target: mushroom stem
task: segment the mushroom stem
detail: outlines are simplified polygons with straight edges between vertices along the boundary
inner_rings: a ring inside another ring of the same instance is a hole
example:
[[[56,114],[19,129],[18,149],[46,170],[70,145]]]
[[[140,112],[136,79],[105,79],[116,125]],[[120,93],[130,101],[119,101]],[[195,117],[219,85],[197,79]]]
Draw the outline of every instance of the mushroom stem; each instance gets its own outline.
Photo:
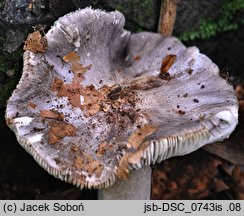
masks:
[[[179,3],[179,0],[162,0],[161,3],[160,15],[158,27],[158,32],[165,36],[169,36],[172,35],[173,30],[175,21],[177,8],[177,4]]]
[[[152,167],[148,166],[138,170],[134,170],[129,173],[128,179],[124,180],[120,180],[116,182],[115,183],[114,185],[106,189],[99,190],[98,195],[98,199],[103,200],[148,200],[150,199],[151,187],[151,168]]]

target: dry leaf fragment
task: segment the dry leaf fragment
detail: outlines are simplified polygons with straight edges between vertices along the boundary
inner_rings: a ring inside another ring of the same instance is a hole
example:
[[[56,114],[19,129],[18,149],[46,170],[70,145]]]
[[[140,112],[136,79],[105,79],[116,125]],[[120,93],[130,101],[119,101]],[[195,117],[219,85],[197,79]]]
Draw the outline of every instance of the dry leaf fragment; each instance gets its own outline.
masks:
[[[167,80],[171,79],[170,75],[169,75],[168,71],[175,61],[177,56],[172,54],[168,54],[170,55],[166,55],[162,62],[160,70],[160,78]]]
[[[57,92],[57,96],[60,97],[68,97],[68,99],[70,103],[73,107],[81,107],[81,103],[80,98],[82,86],[81,86],[79,81],[73,79],[73,80],[70,84],[66,84],[60,79],[59,78],[55,78],[51,87],[51,90]]]
[[[76,62],[80,61],[80,56],[74,51],[71,52],[67,54],[68,55],[63,56],[63,60],[66,62]]]
[[[36,31],[28,35],[27,39],[23,48],[24,50],[28,50],[34,53],[41,52],[45,52],[47,49],[47,41],[46,37],[41,35],[40,31]]]
[[[54,110],[42,110],[39,114],[40,117],[52,119],[62,120],[64,119],[64,115],[63,114],[58,112]]]
[[[79,157],[76,157],[74,164],[75,167],[82,170],[87,172],[89,175],[93,175],[95,172],[95,175],[99,178],[101,175],[104,169],[104,166],[100,161],[92,159],[93,158],[85,158],[87,157],[82,158],[78,156]]]
[[[89,71],[92,65],[90,64],[87,66],[83,66],[80,62],[80,56],[74,51],[73,51],[69,53],[63,57],[63,60],[66,62],[71,64],[71,71],[76,75],[74,76],[81,77],[82,77],[82,76],[88,69]]]
[[[141,56],[139,55],[137,55],[133,57],[134,62],[135,61],[139,61],[141,58]]]
[[[120,179],[127,179],[129,174],[128,163],[128,159],[129,155],[126,155],[124,156],[120,159],[118,170],[117,168],[116,172],[116,176]]]
[[[134,153],[130,153],[126,155],[123,156],[120,160],[118,168],[116,172],[116,176],[120,179],[127,179],[129,174],[129,164],[135,164],[139,163],[143,155],[143,150],[139,150]]]
[[[76,130],[77,130],[74,126],[68,123],[64,122],[56,122],[54,121],[49,123],[50,129],[48,133],[48,144],[54,144],[58,142],[64,138],[66,136],[74,136],[76,134]]]
[[[100,143],[97,150],[96,149],[96,154],[99,158],[100,157],[105,154],[106,154],[107,148],[106,149],[107,143],[108,142],[103,142],[101,143]]]
[[[136,131],[129,137],[128,141],[133,147],[137,149],[144,140],[150,135],[155,132],[157,128],[156,127],[152,125],[147,124],[145,125],[144,126],[140,128]]]
[[[34,109],[38,106],[36,104],[31,101],[28,103],[28,106],[33,109]]]
[[[81,94],[84,98],[84,102],[82,104],[81,108],[84,110],[86,110],[88,116],[91,116],[95,114],[100,110],[101,106],[100,104],[104,101],[105,101],[107,92],[109,91],[109,87],[105,85],[99,89],[98,90],[92,85],[88,86],[87,86],[81,90]]]
[[[81,77],[88,69],[89,71],[92,65],[91,64],[87,66],[83,66],[82,64],[78,63],[73,63],[71,66],[71,71],[76,75],[79,77]]]
[[[87,170],[88,174],[93,175],[94,172],[96,176],[99,177],[100,177],[104,169],[104,165],[99,161],[98,160],[95,160],[91,161],[88,165]]]
[[[70,149],[70,150],[74,152],[78,152],[79,148],[78,147],[74,145],[75,146],[71,146]]]
[[[143,155],[143,150],[140,150],[134,153],[129,155],[128,159],[128,163],[132,164],[136,164],[140,162]]]
[[[141,77],[137,79],[133,80],[133,82],[131,84],[131,89],[136,90],[149,90],[155,88],[156,88],[162,85],[162,80],[157,77],[153,76],[148,76],[150,77]]]
[[[74,166],[77,168],[82,169],[84,168],[84,159],[78,156],[77,156],[74,162]]]

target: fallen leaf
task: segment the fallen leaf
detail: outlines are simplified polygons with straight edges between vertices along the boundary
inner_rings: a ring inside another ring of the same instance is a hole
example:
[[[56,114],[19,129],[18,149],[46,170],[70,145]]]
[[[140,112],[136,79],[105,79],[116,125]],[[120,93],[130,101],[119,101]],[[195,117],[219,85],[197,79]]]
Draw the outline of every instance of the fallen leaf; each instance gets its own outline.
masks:
[[[81,103],[80,98],[82,87],[79,81],[80,80],[75,79],[69,84],[64,83],[61,79],[57,78],[55,78],[52,84],[51,89],[53,91],[57,92],[57,97],[67,97],[70,103],[73,107],[80,107],[81,109]]]
[[[66,62],[76,62],[80,61],[80,56],[74,51],[71,52],[67,54],[68,55],[63,56],[63,60]]]
[[[87,66],[83,66],[82,64],[78,63],[73,63],[71,66],[71,70],[76,76],[81,77],[88,69],[89,71],[92,65],[91,64]]]
[[[141,56],[139,55],[137,55],[133,57],[134,62],[135,61],[139,61],[141,58]]]
[[[41,112],[40,110],[39,116],[44,118],[53,119],[62,120],[64,119],[64,115],[63,114],[58,112],[59,111],[51,110],[42,110]]]
[[[28,35],[27,40],[25,42],[24,48],[22,49],[30,51],[34,53],[41,52],[45,52],[47,49],[47,41],[46,37],[41,35],[40,31],[36,31]]]
[[[68,63],[70,63],[70,69],[74,74],[75,75],[74,79],[76,79],[80,77],[81,78],[83,78],[83,74],[88,70],[90,70],[92,66],[91,64],[87,66],[82,66],[84,65],[80,63],[80,56],[74,51],[71,52],[67,54],[68,55],[63,56],[63,60]]]
[[[128,154],[124,156],[120,159],[119,165],[116,171],[116,176],[120,179],[127,179],[129,174],[128,164],[128,160],[129,154]]]
[[[144,140],[150,135],[154,133],[157,129],[155,126],[148,124],[147,124],[143,126],[137,130],[128,138],[128,141],[136,150]]]
[[[168,54],[170,55],[166,55],[162,62],[160,70],[160,78],[167,80],[169,80],[171,78],[169,74],[168,72],[167,74],[168,71],[175,61],[177,56],[172,54]]]
[[[38,106],[36,104],[31,101],[28,103],[28,106],[33,109],[34,109]]]
[[[48,144],[54,144],[58,142],[64,138],[66,136],[74,136],[76,134],[76,130],[78,130],[74,126],[68,123],[64,122],[58,122],[54,121],[49,123],[50,128],[48,134]]]
[[[87,172],[87,173],[91,176],[95,174],[98,179],[101,175],[104,169],[104,166],[100,161],[92,159],[93,158],[85,158],[87,157],[82,158],[79,156],[77,156],[74,163],[74,166],[80,170]]]
[[[96,150],[96,154],[99,158],[100,157],[105,154],[106,154],[107,148],[107,142],[103,142],[98,145],[98,149]]]
[[[153,172],[153,184],[152,199],[196,199],[208,199],[216,193],[218,193],[224,190],[228,187],[219,174],[218,167],[222,165],[223,160],[216,157],[208,153],[201,150],[197,151],[183,157],[171,158],[167,160],[162,162]]]

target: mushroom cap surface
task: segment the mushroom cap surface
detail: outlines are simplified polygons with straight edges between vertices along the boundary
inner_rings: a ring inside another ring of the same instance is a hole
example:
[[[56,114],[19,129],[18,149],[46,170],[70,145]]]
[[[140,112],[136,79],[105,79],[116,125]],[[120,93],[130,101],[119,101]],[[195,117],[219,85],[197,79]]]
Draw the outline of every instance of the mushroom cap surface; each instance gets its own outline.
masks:
[[[118,11],[108,13],[103,11],[86,8],[61,17],[41,40],[39,36],[38,43],[39,51],[34,49],[25,51],[23,73],[19,83],[7,103],[6,116],[7,124],[15,133],[19,143],[26,149],[43,168],[56,177],[80,187],[97,188],[106,188],[113,184],[117,178],[125,178],[130,169],[139,169],[143,166],[158,163],[168,158],[189,153],[208,143],[227,138],[235,128],[238,122],[238,103],[232,86],[224,79],[220,77],[218,67],[206,56],[200,53],[196,47],[187,48],[174,37],[164,37],[160,34],[145,32],[133,34],[123,29],[125,21],[124,16]],[[42,40],[48,42],[42,47]],[[31,41],[25,46],[31,48]]]

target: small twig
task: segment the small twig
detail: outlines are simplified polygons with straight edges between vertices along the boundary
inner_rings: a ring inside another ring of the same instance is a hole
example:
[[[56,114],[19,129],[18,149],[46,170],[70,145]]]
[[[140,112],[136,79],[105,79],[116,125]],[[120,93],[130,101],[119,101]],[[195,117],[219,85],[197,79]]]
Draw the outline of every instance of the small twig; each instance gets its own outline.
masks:
[[[174,26],[176,16],[177,6],[178,2],[179,4],[179,0],[162,0],[161,2],[160,17],[158,27],[158,32],[165,36],[169,36],[172,34]]]

